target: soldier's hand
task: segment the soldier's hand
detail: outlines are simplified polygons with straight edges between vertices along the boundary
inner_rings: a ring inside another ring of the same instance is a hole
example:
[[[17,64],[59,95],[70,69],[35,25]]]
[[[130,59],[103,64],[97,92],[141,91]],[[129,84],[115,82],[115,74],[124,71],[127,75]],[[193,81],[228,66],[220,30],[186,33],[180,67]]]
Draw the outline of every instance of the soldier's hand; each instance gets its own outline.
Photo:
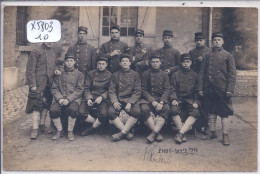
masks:
[[[161,111],[163,106],[163,104],[159,103],[156,107],[156,111]]]
[[[68,99],[64,99],[63,104],[64,106],[65,104],[65,106],[69,104],[69,100]]]
[[[177,106],[178,106],[178,104],[177,100],[173,100],[172,103],[172,105]]]
[[[59,99],[59,103],[62,107],[64,100],[64,99]]]
[[[31,91],[36,91],[37,89],[37,87],[31,87]]]
[[[114,103],[113,106],[116,110],[120,110],[121,108],[121,104],[117,102],[118,103]]]
[[[201,62],[203,58],[202,56],[199,56],[197,59]]]
[[[165,69],[167,70],[163,70],[168,74],[170,73],[170,70],[169,69]]]
[[[88,107],[89,106],[93,106],[93,103],[91,99],[90,98],[87,102]]]
[[[226,97],[232,97],[232,93],[230,92],[226,92]]]
[[[112,56],[118,55],[122,52],[119,50],[115,50],[109,55]]]
[[[193,106],[194,108],[198,108],[198,104],[196,103],[194,103]]]
[[[143,47],[142,52],[146,54],[147,52],[146,48],[144,48]]]
[[[157,101],[153,101],[152,104],[155,108],[158,104],[158,102]]]
[[[126,112],[130,112],[131,108],[131,103],[127,103],[127,105],[125,107]]]
[[[199,96],[203,96],[203,91],[199,91]]]
[[[57,69],[55,71],[55,75],[61,75],[61,71]]]
[[[96,98],[95,103],[100,104],[103,98],[102,97],[101,95],[100,97]]]

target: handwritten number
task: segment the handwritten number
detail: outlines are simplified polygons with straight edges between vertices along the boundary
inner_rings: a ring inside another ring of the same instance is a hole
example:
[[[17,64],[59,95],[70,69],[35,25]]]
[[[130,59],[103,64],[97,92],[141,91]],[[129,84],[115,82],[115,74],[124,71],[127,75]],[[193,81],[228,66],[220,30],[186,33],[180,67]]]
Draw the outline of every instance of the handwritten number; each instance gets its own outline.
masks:
[[[31,23],[32,27],[31,32],[33,29],[37,29],[35,27],[35,20],[34,23]]]
[[[39,36],[34,39],[38,39],[42,40],[41,37],[41,33]]]
[[[51,30],[49,31],[50,33],[53,29],[53,25],[52,27],[53,21],[52,22],[51,20],[50,25]]]

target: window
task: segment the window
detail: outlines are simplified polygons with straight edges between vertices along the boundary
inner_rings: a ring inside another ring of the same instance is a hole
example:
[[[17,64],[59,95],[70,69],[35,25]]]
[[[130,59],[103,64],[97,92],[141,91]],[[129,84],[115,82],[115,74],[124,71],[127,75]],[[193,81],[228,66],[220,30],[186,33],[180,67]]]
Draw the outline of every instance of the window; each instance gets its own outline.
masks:
[[[102,35],[105,36],[109,36],[110,34],[110,27],[114,25],[120,25],[121,29],[120,33],[122,37],[123,36],[134,36],[137,24],[137,14],[138,10],[137,7],[103,7],[102,27]]]
[[[17,7],[17,13],[16,28],[17,26],[16,31],[16,44],[19,45],[24,45],[24,46],[28,44],[27,37],[26,32],[27,34],[26,27],[28,20],[28,8],[26,7]]]

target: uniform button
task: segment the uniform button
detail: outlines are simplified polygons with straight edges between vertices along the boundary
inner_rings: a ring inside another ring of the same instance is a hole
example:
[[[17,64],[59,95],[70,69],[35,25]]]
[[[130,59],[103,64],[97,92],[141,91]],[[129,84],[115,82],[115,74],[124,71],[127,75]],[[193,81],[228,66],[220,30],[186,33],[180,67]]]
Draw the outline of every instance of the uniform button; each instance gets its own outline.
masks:
[[[80,51],[78,50],[77,50],[78,52]]]
[[[208,77],[211,78],[211,76]]]

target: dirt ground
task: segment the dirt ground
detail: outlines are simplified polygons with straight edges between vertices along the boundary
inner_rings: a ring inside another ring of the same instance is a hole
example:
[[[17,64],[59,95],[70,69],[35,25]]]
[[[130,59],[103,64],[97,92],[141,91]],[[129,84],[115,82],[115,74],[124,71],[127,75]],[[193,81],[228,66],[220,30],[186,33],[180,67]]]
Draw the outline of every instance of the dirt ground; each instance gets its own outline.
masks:
[[[77,136],[75,141],[69,141],[64,137],[57,141],[50,140],[52,135],[46,134],[41,134],[37,140],[30,140],[31,122],[31,116],[24,113],[24,106],[15,110],[11,120],[4,104],[3,129],[3,169],[10,171],[83,171],[257,171],[257,97],[251,98],[240,97],[233,98],[235,113],[234,117],[230,117],[230,146],[223,146],[221,143],[222,138],[220,118],[218,117],[217,123],[218,138],[213,140],[202,140],[191,133],[187,135],[188,141],[180,145],[176,145],[173,139],[176,132],[163,133],[164,141],[160,143],[148,144],[145,143],[145,138],[148,134],[142,134],[136,135],[132,141],[122,140],[119,142],[111,142],[111,133],[106,133],[102,135],[96,134],[84,137]],[[9,104],[10,97],[6,95],[3,101]],[[15,94],[12,99],[15,100]]]

